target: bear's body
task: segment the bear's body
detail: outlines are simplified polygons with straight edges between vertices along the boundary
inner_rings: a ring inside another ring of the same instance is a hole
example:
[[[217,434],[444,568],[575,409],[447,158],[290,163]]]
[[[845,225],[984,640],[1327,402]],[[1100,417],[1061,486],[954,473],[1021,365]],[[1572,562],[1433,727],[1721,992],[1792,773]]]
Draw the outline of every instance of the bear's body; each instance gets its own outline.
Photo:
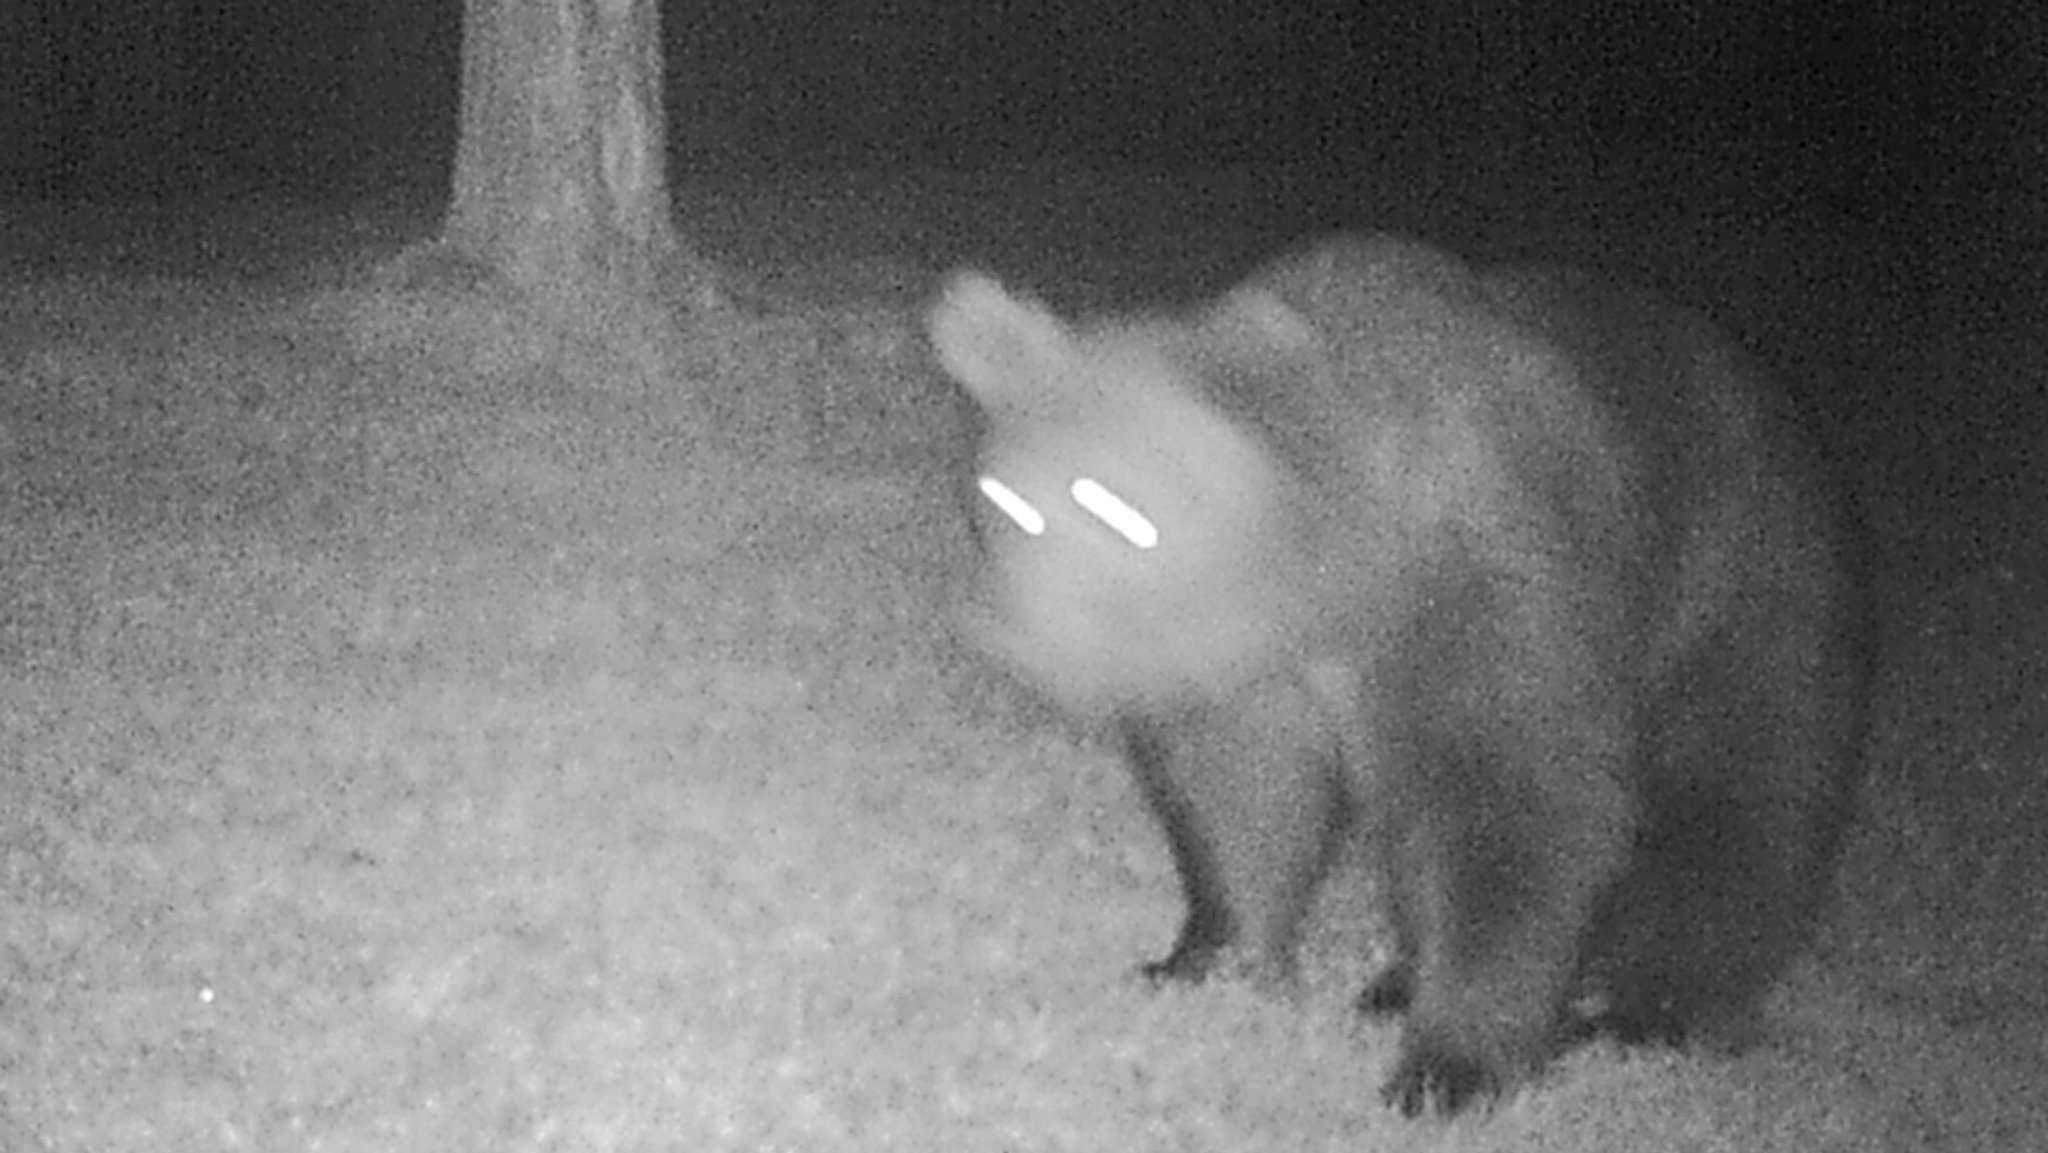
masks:
[[[1188,901],[1185,926],[1154,976],[1199,979],[1235,943],[1257,975],[1285,978],[1307,902],[1344,836],[1363,837],[1387,884],[1399,960],[1365,995],[1367,1007],[1408,1012],[1401,1056],[1383,1091],[1403,1111],[1453,1110],[1523,1081],[1584,1027],[1572,1006],[1597,1004],[1596,1024],[1634,1041],[1739,1029],[1815,924],[1860,764],[1866,632],[1843,518],[1785,412],[1730,343],[1692,314],[1565,273],[1474,274],[1456,260],[1402,241],[1343,239],[1272,267],[1197,315],[1076,329],[979,275],[957,276],[930,317],[938,357],[982,409],[986,432],[978,468],[991,501],[982,525],[985,594],[968,623],[978,645],[1117,738],[1169,840]]]

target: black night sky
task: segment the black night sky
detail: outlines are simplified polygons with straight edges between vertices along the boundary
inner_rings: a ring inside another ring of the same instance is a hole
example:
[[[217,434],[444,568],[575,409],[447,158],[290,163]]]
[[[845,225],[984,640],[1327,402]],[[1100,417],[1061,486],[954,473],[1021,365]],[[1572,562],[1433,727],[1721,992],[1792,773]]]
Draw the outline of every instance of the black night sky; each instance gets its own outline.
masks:
[[[882,167],[956,169],[1000,161],[1078,160],[1173,167],[1304,161],[1332,166],[1486,165],[1504,151],[1568,180],[1633,178],[1646,156],[1669,178],[1818,198],[1896,224],[1944,199],[1962,199],[2040,146],[2030,119],[2041,104],[2044,18],[2022,6],[1771,2],[1555,5],[1493,0],[1194,4],[1133,0],[1113,4],[949,3],[938,0],[710,0],[665,5],[671,144],[679,180],[711,171]],[[27,0],[6,6],[1,177],[14,194],[64,199],[158,197],[250,182],[322,200],[344,200],[397,179],[435,179],[453,150],[461,4],[404,0]]]

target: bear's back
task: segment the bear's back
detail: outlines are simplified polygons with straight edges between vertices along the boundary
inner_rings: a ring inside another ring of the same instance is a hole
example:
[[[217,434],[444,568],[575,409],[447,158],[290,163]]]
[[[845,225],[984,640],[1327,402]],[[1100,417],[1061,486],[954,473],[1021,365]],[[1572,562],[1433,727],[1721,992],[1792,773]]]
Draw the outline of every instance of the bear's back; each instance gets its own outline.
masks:
[[[1615,644],[1636,646],[1648,634],[1647,672],[1698,640],[1698,629],[1736,598],[1761,598],[1760,610],[1795,611],[1780,600],[1815,597],[1833,584],[1826,544],[1838,534],[1821,470],[1799,438],[1789,406],[1747,355],[1703,316],[1652,294],[1567,269],[1514,268],[1478,273],[1451,255],[1392,237],[1341,237],[1267,267],[1188,326],[1176,356],[1201,395],[1257,437],[1299,487],[1299,504],[1321,547],[1316,563],[1331,592],[1401,580],[1380,558],[1438,553],[1430,540],[1456,531],[1497,566],[1547,580],[1565,566],[1588,598],[1629,607],[1613,619]]]

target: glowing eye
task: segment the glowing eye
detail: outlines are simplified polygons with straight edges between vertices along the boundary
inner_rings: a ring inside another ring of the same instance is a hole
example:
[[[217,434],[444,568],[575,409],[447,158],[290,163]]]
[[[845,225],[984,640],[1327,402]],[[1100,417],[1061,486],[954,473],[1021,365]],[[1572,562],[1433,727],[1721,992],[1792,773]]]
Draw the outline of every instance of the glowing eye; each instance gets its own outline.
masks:
[[[1086,477],[1073,481],[1070,492],[1076,503],[1099,519],[1140,550],[1155,547],[1158,540],[1158,531],[1149,519],[1122,499],[1094,480]]]
[[[1033,505],[1014,490],[993,477],[983,476],[977,482],[981,492],[1028,535],[1036,536],[1042,534],[1046,527],[1045,518]]]

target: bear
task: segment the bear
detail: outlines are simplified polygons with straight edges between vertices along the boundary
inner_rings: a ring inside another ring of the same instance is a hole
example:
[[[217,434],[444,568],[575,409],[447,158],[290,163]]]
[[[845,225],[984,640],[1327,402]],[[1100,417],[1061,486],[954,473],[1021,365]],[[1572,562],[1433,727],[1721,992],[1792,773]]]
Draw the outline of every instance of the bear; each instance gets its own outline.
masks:
[[[981,272],[955,272],[927,316],[932,352],[981,414],[972,488],[979,571],[956,619],[968,644],[1118,749],[1165,835],[1186,904],[1178,939],[1143,971],[1157,981],[1200,981],[1224,961],[1258,981],[1285,985],[1312,894],[1347,845],[1360,850],[1380,880],[1395,956],[1359,998],[1366,1012],[1402,1015],[1401,1039],[1381,1098],[1406,1115],[1454,1115],[1521,1087],[1571,1044],[1600,1033],[1631,1043],[1742,1045],[1771,986],[1815,935],[1860,777],[1871,654],[1859,539],[1848,497],[1804,438],[1791,400],[1701,314],[1563,267],[1477,269],[1453,255],[1398,237],[1342,235],[1280,258],[1213,302],[1077,325]]]

